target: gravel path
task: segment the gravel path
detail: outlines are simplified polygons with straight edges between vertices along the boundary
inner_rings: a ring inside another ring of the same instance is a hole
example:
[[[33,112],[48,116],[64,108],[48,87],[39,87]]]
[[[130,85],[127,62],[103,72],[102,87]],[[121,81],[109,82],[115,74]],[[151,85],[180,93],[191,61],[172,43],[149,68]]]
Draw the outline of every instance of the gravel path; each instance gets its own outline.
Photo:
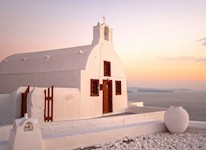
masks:
[[[130,137],[126,137],[122,139],[108,143],[105,143],[105,144],[75,149],[78,150],[206,150],[206,132],[186,132],[182,134],[171,134],[168,132],[164,133],[157,133],[157,134],[141,136],[132,138]]]

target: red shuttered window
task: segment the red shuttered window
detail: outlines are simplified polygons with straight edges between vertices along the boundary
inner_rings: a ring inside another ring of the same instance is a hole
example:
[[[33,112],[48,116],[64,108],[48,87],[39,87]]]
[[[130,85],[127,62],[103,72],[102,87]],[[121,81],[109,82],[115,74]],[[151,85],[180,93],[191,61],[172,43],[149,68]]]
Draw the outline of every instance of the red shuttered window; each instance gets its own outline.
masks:
[[[121,95],[122,94],[121,81],[115,81],[116,89],[116,95]]]
[[[90,96],[99,96],[99,80],[97,79],[91,79],[90,84]]]
[[[104,76],[111,76],[111,63],[108,61],[104,61]]]

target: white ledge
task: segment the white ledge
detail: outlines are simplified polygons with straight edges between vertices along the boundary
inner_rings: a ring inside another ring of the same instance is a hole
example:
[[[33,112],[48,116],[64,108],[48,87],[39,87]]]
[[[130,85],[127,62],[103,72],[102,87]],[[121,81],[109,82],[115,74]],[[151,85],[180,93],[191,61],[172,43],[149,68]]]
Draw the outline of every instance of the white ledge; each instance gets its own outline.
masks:
[[[197,131],[201,131],[206,132],[206,121],[191,121],[193,120],[189,121],[189,124],[187,130]]]

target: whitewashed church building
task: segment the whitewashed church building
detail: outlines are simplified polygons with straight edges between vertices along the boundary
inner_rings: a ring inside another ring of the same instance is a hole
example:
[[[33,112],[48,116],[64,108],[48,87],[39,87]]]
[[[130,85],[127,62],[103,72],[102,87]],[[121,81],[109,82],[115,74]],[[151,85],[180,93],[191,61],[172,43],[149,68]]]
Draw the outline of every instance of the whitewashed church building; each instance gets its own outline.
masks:
[[[93,40],[91,45],[68,48],[38,52],[16,54],[8,57],[0,63],[0,122],[8,122],[13,119],[21,117],[21,114],[27,112],[32,117],[36,117],[41,121],[50,121],[67,120],[97,117],[110,113],[115,113],[124,112],[127,107],[127,78],[123,71],[120,60],[116,52],[115,52],[112,40],[112,30],[106,23],[98,24],[93,27]],[[26,94],[26,101],[21,100],[25,91],[27,86],[30,86]],[[50,88],[49,95],[47,88],[53,86],[53,89]],[[4,121],[6,115],[9,121]]]

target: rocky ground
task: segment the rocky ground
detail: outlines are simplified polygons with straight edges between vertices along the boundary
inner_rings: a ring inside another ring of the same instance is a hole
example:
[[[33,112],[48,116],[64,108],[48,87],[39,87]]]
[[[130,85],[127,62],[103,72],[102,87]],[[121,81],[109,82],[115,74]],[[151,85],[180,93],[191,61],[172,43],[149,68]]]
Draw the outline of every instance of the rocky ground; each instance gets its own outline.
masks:
[[[168,132],[164,133],[159,133],[151,135],[148,135],[136,137],[127,137],[108,143],[106,143],[101,145],[89,146],[91,147],[79,148],[75,150],[206,150],[206,132],[187,132],[180,134],[171,134]]]

